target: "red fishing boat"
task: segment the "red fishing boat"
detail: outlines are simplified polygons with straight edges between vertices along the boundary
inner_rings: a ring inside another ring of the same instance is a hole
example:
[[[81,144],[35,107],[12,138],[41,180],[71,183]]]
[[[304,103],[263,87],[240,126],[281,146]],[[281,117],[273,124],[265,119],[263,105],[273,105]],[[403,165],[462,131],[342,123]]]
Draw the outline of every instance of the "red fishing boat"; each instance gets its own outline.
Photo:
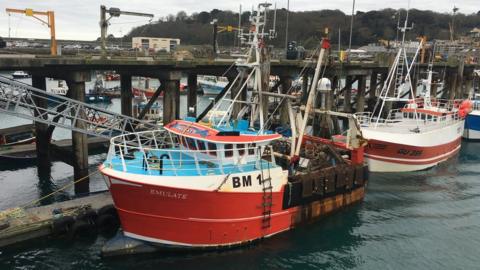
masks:
[[[187,248],[220,248],[245,244],[289,230],[302,223],[308,222],[363,199],[367,177],[367,168],[363,164],[363,142],[354,123],[347,137],[324,139],[303,135],[315,96],[317,83],[324,54],[329,45],[324,39],[304,116],[298,126],[303,127],[290,138],[266,130],[261,99],[269,97],[261,85],[263,65],[259,59],[248,58],[237,61],[237,66],[242,70],[235,79],[248,78],[239,88],[234,99],[221,99],[225,102],[231,102],[224,114],[211,116],[207,124],[197,123],[198,119],[178,120],[165,124],[163,129],[131,133],[112,138],[106,161],[99,168],[104,176],[120,218],[123,234],[128,237],[164,247]],[[260,4],[248,36],[253,37],[250,56],[259,55],[264,46],[259,46],[267,35],[262,29],[268,4]],[[247,91],[247,80],[254,77],[253,91],[258,94],[251,103],[237,102],[241,91]],[[234,117],[233,110],[235,103],[247,105],[255,116],[247,119]],[[236,84],[232,83],[226,95],[230,94]],[[356,117],[349,115],[349,121],[354,121]],[[300,114],[290,121],[301,118]]]

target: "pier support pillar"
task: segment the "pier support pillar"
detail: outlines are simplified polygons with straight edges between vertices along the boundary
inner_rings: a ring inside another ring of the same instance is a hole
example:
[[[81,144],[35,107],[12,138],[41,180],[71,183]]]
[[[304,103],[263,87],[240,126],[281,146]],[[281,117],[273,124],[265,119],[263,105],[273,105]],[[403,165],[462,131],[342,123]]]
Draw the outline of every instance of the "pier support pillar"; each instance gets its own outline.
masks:
[[[75,184],[74,191],[75,189],[75,194],[83,194],[89,192],[89,185],[88,154],[88,140],[87,135],[76,131],[72,131],[72,141],[74,176],[74,182],[82,178],[83,180]],[[83,102],[85,99],[85,81],[89,80],[89,72],[72,72],[67,80],[67,83],[71,93],[71,98]],[[75,127],[82,129],[88,129],[86,122],[77,119]],[[79,118],[86,119],[86,115],[85,111],[79,112]]]
[[[35,122],[36,146],[37,162],[38,176],[40,181],[50,181],[51,166],[50,151],[50,134],[48,131],[48,125],[40,122]],[[36,88],[41,89],[46,91],[46,81],[44,76],[32,75],[32,86]],[[49,106],[48,105],[45,99],[36,99],[35,104],[40,110],[45,109]],[[37,110],[34,115],[38,116]],[[48,117],[44,117],[45,120]]]
[[[377,90],[378,82],[378,73],[374,71],[373,71],[370,77],[369,89],[368,93],[367,104],[367,110],[371,112],[373,109],[375,105],[376,101]]]
[[[457,78],[457,74],[453,72],[449,71],[448,70],[446,76],[445,81],[445,90],[448,92],[443,94],[449,97],[447,98],[451,100],[455,98],[456,90]]]
[[[366,87],[366,76],[360,75],[358,77],[357,102],[356,107],[356,112],[363,112],[365,107],[365,103]]]
[[[284,99],[281,105],[280,110],[280,124],[283,126],[289,126],[289,115],[288,111],[287,104]],[[282,76],[281,78],[280,76],[281,84],[282,94],[287,94],[290,89],[291,89],[292,85],[292,78],[289,76]]]
[[[349,113],[351,113],[352,112],[351,99],[352,85],[354,81],[354,80],[353,76],[347,76],[346,79],[346,83],[344,95],[344,112]]]
[[[465,80],[465,90],[468,98],[472,99],[474,96],[473,82],[473,78],[469,77]]]
[[[179,118],[179,91],[180,91],[179,87],[180,83],[179,80],[162,80],[161,83],[164,87],[163,106],[163,121],[164,125],[168,124],[174,120]]]
[[[128,116],[132,116],[132,101],[133,97],[132,88],[132,80],[130,75],[125,74],[121,74],[121,83],[120,81],[121,87],[121,113],[124,115]]]
[[[416,74],[411,77],[411,83],[412,87],[411,92],[410,90],[407,96],[408,97],[412,99],[414,99],[416,97],[417,93],[417,88],[418,80],[417,76],[415,76]],[[413,91],[413,95],[412,97],[412,93]]]
[[[302,104],[305,104],[308,98],[308,94],[309,88],[308,90],[309,82],[309,77],[307,72],[305,70],[305,73],[302,78],[302,84],[301,88],[302,92]],[[333,88],[332,90],[334,90]]]
[[[188,74],[188,83],[187,81],[188,86],[187,107],[187,115],[190,117],[196,117],[197,115],[197,74],[195,73],[192,73]]]
[[[340,80],[339,76],[334,76],[331,80],[332,90],[331,90],[329,95],[329,99],[327,103],[327,108],[328,106],[329,110],[338,111],[338,109],[336,105],[336,101],[334,97],[339,87],[339,80]],[[341,133],[340,128],[339,121],[338,117],[334,116],[331,116],[333,129],[333,133],[335,134],[339,134]]]
[[[463,87],[464,81],[464,63],[465,63],[463,59],[460,59],[458,66],[456,80],[456,86],[455,91],[456,93],[455,98],[458,99],[462,99],[464,95]]]

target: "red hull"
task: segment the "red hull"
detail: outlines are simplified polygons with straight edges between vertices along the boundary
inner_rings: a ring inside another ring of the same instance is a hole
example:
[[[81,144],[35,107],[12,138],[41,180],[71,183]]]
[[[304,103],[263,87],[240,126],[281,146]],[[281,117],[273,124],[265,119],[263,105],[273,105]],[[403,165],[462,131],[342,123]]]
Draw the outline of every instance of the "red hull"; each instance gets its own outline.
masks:
[[[351,192],[311,203],[308,207],[293,207],[286,210],[282,210],[283,196],[283,190],[273,193],[273,202],[270,226],[263,228],[262,204],[262,193],[235,192],[217,192],[180,189],[136,183],[107,176],[110,185],[110,189],[114,202],[119,214],[123,230],[127,236],[163,245],[179,247],[219,247],[243,244],[291,229],[296,225],[309,219],[315,218],[362,199],[364,192],[363,187]]]
[[[454,155],[459,149],[461,143],[461,139],[460,137],[451,142],[441,145],[427,147],[423,147],[400,144],[393,143],[376,140],[369,140],[368,146],[365,150],[365,152],[369,158],[377,160],[388,161],[395,159],[395,163],[417,165],[423,165],[438,162]]]
[[[227,245],[249,241],[288,229],[291,224],[291,212],[282,209],[282,192],[273,193],[273,201],[271,227],[262,230],[262,193],[211,192],[170,188],[143,184],[136,186],[125,184],[118,184],[118,179],[109,187],[121,219],[123,229],[127,233],[143,236],[147,240],[165,244],[174,243],[178,245],[195,246]],[[122,183],[132,183],[121,179]],[[143,198],[140,200],[132,200],[132,198]]]

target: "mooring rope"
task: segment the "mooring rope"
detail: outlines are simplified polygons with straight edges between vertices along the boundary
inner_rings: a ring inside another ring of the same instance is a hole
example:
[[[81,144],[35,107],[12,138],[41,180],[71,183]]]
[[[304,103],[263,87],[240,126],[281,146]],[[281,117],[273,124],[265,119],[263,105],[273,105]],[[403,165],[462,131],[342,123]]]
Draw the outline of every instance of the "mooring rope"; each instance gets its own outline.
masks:
[[[87,175],[64,186],[59,189],[48,194],[38,199],[33,200],[19,207],[22,208],[26,208],[30,206],[32,206],[50,197],[59,192],[64,190],[73,185],[82,181],[99,172],[100,171],[98,168],[97,170]]]

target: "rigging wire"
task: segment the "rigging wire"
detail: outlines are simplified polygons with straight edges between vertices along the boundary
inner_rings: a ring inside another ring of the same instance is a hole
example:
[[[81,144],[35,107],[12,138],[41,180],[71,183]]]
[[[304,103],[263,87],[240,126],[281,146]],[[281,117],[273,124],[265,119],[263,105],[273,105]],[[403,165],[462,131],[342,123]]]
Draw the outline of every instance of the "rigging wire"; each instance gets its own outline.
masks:
[[[274,110],[269,117],[265,122],[263,127],[262,130],[268,129],[271,127],[272,123],[273,117],[277,111],[283,103],[286,97],[282,97],[280,101],[277,105]],[[305,64],[300,72],[299,77],[298,75],[299,78],[303,76],[306,71],[306,70],[313,62],[310,61],[306,63]],[[318,45],[314,51],[312,53],[310,57],[312,60],[315,55],[315,54],[320,51],[320,45]],[[288,90],[287,89],[286,94],[290,94],[294,87],[293,83]],[[308,86],[306,90],[304,91],[308,91]]]

